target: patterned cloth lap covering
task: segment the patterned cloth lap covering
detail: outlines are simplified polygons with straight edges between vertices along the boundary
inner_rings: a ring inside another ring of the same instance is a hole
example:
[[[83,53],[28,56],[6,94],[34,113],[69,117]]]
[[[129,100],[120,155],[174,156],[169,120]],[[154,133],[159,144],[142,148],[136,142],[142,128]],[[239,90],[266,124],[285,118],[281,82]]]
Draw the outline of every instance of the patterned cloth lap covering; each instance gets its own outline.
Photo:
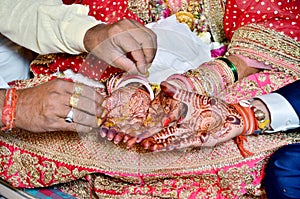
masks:
[[[36,188],[54,186],[79,198],[89,198],[91,195],[96,198],[200,198],[259,198],[264,196],[263,181],[264,171],[269,155],[281,146],[298,141],[299,137],[298,133],[279,133],[267,135],[248,136],[244,147],[255,155],[246,158],[242,157],[236,145],[233,140],[218,145],[212,148],[190,149],[167,152],[161,152],[153,153],[145,151],[137,147],[130,150],[121,145],[117,146],[108,141],[100,139],[96,133],[92,133],[87,136],[73,132],[62,132],[46,133],[34,133],[16,129],[9,134],[1,132],[0,156],[1,160],[0,176],[14,186],[21,188]],[[39,85],[56,77],[45,75],[28,80],[13,82],[11,86],[19,89]],[[256,87],[261,84],[254,84],[247,89],[252,91],[256,89],[258,93],[263,93],[263,87]],[[262,73],[262,77],[266,75],[271,79],[285,74],[271,73]],[[234,85],[229,90],[239,94],[241,88]],[[275,88],[278,82],[269,81],[268,87]],[[233,99],[238,100],[240,95],[235,94]],[[248,80],[243,82],[251,82],[251,76]],[[248,92],[245,87],[242,92]],[[225,96],[230,99],[230,94]],[[258,77],[256,79],[266,79]]]

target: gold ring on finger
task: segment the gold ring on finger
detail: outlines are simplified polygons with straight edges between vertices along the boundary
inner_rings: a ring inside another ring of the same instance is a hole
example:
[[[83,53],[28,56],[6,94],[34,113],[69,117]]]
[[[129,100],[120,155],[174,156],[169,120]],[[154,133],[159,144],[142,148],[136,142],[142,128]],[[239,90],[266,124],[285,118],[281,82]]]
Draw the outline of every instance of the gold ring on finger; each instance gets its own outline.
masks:
[[[74,94],[81,95],[81,94],[83,90],[83,85],[79,83],[75,83],[74,92]]]
[[[70,100],[70,106],[73,107],[77,107],[79,102],[79,95],[75,93],[71,95]]]

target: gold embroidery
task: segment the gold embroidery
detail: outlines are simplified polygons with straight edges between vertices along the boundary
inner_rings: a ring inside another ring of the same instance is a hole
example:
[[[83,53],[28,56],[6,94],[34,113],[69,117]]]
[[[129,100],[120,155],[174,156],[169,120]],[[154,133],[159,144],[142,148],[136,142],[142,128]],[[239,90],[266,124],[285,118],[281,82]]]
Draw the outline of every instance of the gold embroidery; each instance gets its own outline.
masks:
[[[236,30],[229,46],[227,54],[241,54],[250,58],[263,62],[267,65],[271,65],[273,69],[282,71],[289,74],[299,77],[300,75],[300,43],[293,39],[283,34],[256,24],[250,24]]]
[[[221,42],[227,41],[226,40],[226,38],[224,30],[223,21],[225,10],[225,8],[226,0],[204,0],[204,13],[208,21],[210,30],[214,41]]]
[[[0,154],[4,155],[5,156],[10,156],[11,154],[10,150],[6,147],[5,146],[1,146],[0,149]]]
[[[38,65],[43,64],[41,65],[53,63],[57,55],[57,54],[52,53],[54,54],[38,55],[31,63],[31,64],[35,64]]]
[[[143,21],[146,23],[151,22],[149,6],[149,0],[128,0],[128,9],[132,11],[135,14]]]
[[[136,197],[148,194],[149,188],[153,189],[153,196],[161,197],[166,196],[174,198],[187,196],[204,187],[209,187],[209,193],[201,190],[197,193],[200,198],[207,194],[213,198],[220,193],[225,196],[231,195],[225,190],[236,190],[235,195],[242,194],[237,192],[243,188],[241,184],[231,182],[239,176],[243,177],[240,182],[246,183],[248,191],[257,194],[261,194],[252,183],[255,178],[254,173],[258,173],[264,164],[249,168],[246,164],[241,168],[233,166],[246,161],[263,159],[279,147],[299,140],[300,134],[282,134],[254,136],[249,136],[245,147],[255,154],[246,160],[240,155],[236,146],[232,140],[212,148],[193,149],[158,153],[146,153],[135,149],[129,150],[106,141],[98,141],[96,137],[80,137],[77,133],[67,132],[52,132],[50,137],[48,133],[33,133],[18,129],[14,129],[10,134],[1,133],[1,142],[10,147],[1,146],[0,151],[1,162],[0,171],[7,171],[2,176],[15,186],[39,187],[59,183],[63,183],[82,178],[93,172],[107,174],[98,176],[91,188],[120,191],[125,194],[123,198],[133,198],[130,194],[126,195],[124,190],[136,195]],[[97,191],[98,196],[102,198],[108,195]],[[253,83],[248,86],[255,88],[257,84]],[[227,166],[232,169],[220,171]],[[265,80],[264,76],[258,79]],[[84,190],[79,189],[84,192],[91,189]],[[226,175],[231,176],[228,180]],[[182,189],[179,194],[178,189]]]

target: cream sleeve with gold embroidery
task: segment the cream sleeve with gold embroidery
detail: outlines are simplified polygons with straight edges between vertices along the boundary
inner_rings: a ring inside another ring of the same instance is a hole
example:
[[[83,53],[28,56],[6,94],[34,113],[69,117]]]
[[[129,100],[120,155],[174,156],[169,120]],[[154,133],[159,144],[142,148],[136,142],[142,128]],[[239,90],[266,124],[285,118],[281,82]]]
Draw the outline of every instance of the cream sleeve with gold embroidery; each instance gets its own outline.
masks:
[[[101,23],[94,18],[88,15],[89,10],[87,6],[75,4],[71,5],[65,5],[59,0],[1,0],[0,13],[0,29],[1,33],[16,43],[40,54],[54,53],[59,52],[64,52],[72,54],[77,54],[86,51],[83,41],[86,31],[97,24]]]

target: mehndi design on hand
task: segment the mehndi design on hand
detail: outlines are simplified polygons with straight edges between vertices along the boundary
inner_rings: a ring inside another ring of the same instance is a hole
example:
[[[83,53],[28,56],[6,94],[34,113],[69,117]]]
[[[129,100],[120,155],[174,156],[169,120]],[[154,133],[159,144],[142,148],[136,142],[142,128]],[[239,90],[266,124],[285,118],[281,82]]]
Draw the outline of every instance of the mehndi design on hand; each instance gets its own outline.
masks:
[[[181,102],[185,107],[180,114],[185,117],[158,132],[152,136],[141,141],[141,146],[152,151],[165,150],[171,150],[189,147],[212,146],[216,145],[216,144],[230,139],[242,133],[244,124],[243,119],[234,107],[216,98],[205,96],[179,89],[176,87],[165,82],[161,84],[162,91],[168,96],[173,98],[173,99]]]
[[[149,94],[145,91],[137,87],[133,86],[125,86],[127,87],[122,87],[114,91],[106,100],[106,108],[107,114],[101,129],[100,130],[100,134],[102,137],[106,137],[110,140],[114,140],[116,144],[122,140],[124,135],[132,137],[136,137],[136,134],[142,127],[147,115],[148,109],[150,102],[150,98]]]

